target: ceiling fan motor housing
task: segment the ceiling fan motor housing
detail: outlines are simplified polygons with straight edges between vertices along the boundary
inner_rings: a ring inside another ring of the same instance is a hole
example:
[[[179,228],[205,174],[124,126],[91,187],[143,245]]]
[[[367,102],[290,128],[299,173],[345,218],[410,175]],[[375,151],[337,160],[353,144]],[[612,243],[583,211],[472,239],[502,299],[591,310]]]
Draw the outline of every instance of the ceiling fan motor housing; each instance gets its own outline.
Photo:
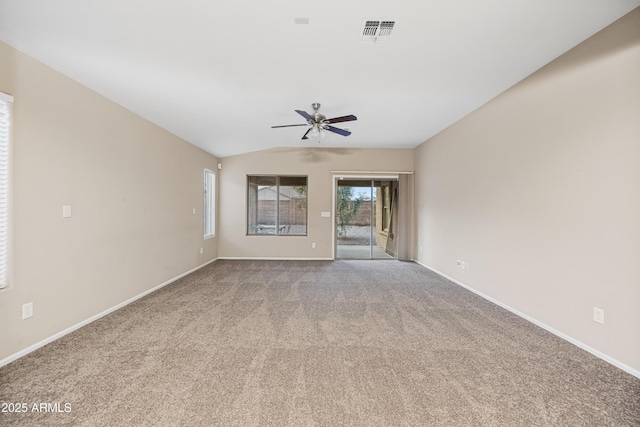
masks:
[[[321,105],[320,103],[312,103],[312,107],[314,111],[314,114],[310,115],[312,119],[313,120],[308,123],[312,125],[317,124],[319,124],[327,118],[323,114],[319,113],[319,109]]]
[[[309,124],[319,124],[323,122],[326,118],[327,117],[320,113],[315,113],[311,116],[313,120],[312,122],[314,122]]]

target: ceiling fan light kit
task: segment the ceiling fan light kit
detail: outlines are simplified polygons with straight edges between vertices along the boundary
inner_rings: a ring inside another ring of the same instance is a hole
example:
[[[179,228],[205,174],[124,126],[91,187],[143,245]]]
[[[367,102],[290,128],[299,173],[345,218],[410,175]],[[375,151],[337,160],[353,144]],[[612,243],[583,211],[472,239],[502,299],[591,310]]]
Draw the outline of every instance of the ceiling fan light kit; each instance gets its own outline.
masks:
[[[321,104],[317,103],[313,103],[312,106],[313,110],[313,114],[310,114],[302,110],[293,110],[303,117],[308,122],[305,124],[282,125],[272,126],[272,128],[276,128],[302,126],[310,126],[301,139],[305,140],[309,139],[308,134],[314,137],[322,135],[326,130],[343,136],[348,136],[352,133],[350,131],[332,126],[331,124],[358,120],[355,115],[348,115],[327,119],[325,115],[321,114],[319,111]]]

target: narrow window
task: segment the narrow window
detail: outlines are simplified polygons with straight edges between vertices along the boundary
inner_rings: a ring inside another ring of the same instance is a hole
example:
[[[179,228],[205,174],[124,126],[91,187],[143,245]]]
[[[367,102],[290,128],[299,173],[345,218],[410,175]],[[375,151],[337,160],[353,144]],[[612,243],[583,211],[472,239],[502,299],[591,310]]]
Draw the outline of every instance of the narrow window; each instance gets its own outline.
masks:
[[[10,142],[11,115],[11,105],[14,97],[0,92],[0,288],[5,288],[8,284],[9,242],[9,171]]]
[[[307,235],[307,176],[248,176],[247,192],[248,196],[247,223],[247,235]]]
[[[215,237],[215,175],[211,170],[205,169],[204,174],[204,210],[203,208],[204,216],[204,238]]]

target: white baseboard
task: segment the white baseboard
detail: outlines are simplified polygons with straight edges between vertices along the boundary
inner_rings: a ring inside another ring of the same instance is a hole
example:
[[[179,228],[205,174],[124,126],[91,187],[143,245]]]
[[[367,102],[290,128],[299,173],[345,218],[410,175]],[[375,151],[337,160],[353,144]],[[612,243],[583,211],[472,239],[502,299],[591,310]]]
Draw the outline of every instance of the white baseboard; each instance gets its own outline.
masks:
[[[267,261],[272,260],[276,261],[280,260],[285,261],[322,261],[333,260],[333,258],[322,258],[318,257],[312,258],[304,258],[282,257],[220,257],[217,259],[224,260],[265,260]]]
[[[217,260],[216,258],[198,266],[192,269],[166,281],[123,302],[70,327],[63,330],[45,339],[1,360],[0,361],[0,367],[4,366],[52,342],[74,331],[119,309],[139,299],[164,287],[197,270]]]
[[[637,370],[583,343],[521,312],[459,281],[415,259],[414,262],[427,269],[441,276],[462,287],[487,300],[538,326],[599,358],[620,369],[640,379],[640,371]]]

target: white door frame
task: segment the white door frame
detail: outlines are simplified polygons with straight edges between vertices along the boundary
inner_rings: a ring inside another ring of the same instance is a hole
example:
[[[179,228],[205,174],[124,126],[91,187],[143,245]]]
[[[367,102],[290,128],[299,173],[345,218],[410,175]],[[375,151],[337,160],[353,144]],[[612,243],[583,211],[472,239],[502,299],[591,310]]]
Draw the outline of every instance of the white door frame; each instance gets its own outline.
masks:
[[[395,180],[399,180],[399,173],[395,172],[361,172],[363,173],[351,172],[341,173],[338,171],[332,171],[332,215],[333,219],[332,226],[332,250],[331,259],[336,260],[337,241],[336,236],[337,219],[336,212],[336,203],[337,181],[341,179],[356,179],[385,180],[383,179]]]

